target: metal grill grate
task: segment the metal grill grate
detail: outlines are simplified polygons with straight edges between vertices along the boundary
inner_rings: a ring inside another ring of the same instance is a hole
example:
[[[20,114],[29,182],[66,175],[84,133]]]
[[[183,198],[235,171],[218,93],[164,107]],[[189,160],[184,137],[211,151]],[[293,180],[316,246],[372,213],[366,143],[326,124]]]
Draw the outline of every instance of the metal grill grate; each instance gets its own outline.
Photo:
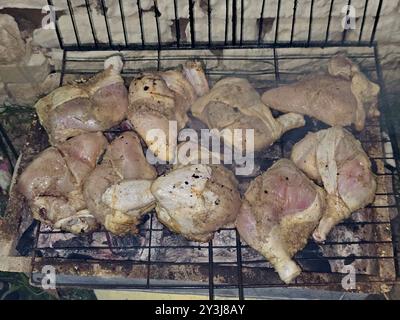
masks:
[[[160,234],[170,236],[169,232],[158,223],[153,214],[145,223],[138,237],[117,238],[101,230],[85,240],[59,231],[53,231],[42,225],[38,227],[32,261],[32,272],[31,279],[34,284],[40,284],[42,279],[41,268],[45,265],[56,266],[59,286],[84,286],[94,288],[119,288],[193,290],[202,289],[207,291],[211,300],[221,294],[232,295],[242,299],[250,296],[253,289],[285,286],[270,266],[265,264],[265,259],[253,252],[239,237],[235,229],[226,228],[220,231],[209,244],[187,243],[178,235],[171,236],[178,242],[170,243],[159,243]],[[364,236],[351,241],[341,238],[331,238],[321,247],[311,241],[304,250],[294,257],[304,270],[290,287],[319,288],[341,291],[342,273],[332,272],[330,263],[341,260],[344,265],[354,263],[374,263],[376,271],[373,275],[357,274],[355,291],[368,292],[381,292],[384,287],[395,283],[398,272],[398,239],[391,234],[391,217],[397,214],[399,205],[398,192],[394,185],[399,179],[399,152],[392,126],[383,116],[381,121],[370,121],[363,132],[355,136],[362,142],[373,163],[379,186],[375,203],[367,207],[364,213],[342,223],[337,228],[366,230]],[[138,73],[145,70],[161,70],[177,66],[184,61],[194,57],[204,62],[208,78],[213,83],[222,77],[232,75],[246,77],[259,90],[293,81],[308,71],[298,71],[300,61],[310,61],[310,72],[326,66],[327,61],[337,50],[346,51],[349,57],[359,64],[372,80],[376,81],[383,87],[380,105],[384,115],[387,104],[376,47],[343,47],[299,49],[295,48],[282,48],[278,46],[272,49],[227,49],[213,54],[207,50],[121,52],[125,63],[123,75],[127,82]],[[101,70],[104,59],[110,52],[101,53],[95,58],[85,56],[83,52],[64,51],[63,82],[68,81],[71,76],[89,76]],[[292,144],[301,138],[308,131],[315,131],[326,127],[320,123],[308,119],[306,128],[298,134],[288,133],[281,138],[263,160],[269,166],[275,160],[286,155]],[[356,253],[331,255],[328,249],[337,246],[357,247]],[[385,144],[392,139],[393,157],[385,153]],[[203,259],[193,261],[193,251]],[[231,239],[229,243],[220,243],[225,238]],[[131,254],[135,251],[141,252],[140,256]],[[61,237],[63,241],[55,241],[55,237]],[[224,253],[231,259],[223,260]]]
[[[329,9],[322,25],[317,26],[314,12],[318,2],[311,0],[306,1],[290,0],[274,0],[270,1],[256,0],[249,2],[242,0],[226,0],[220,11],[214,12],[217,6],[217,1],[207,0],[172,0],[168,1],[120,0],[116,1],[104,0],[93,1],[89,0],[67,0],[68,21],[56,20],[55,27],[61,49],[70,50],[123,50],[205,48],[212,49],[250,47],[275,47],[276,45],[289,47],[320,46],[373,45],[384,0],[365,0],[357,18],[359,25],[355,37],[349,37],[349,31],[345,29],[340,31],[332,30],[334,25],[340,25],[345,15],[341,10],[344,6],[352,4],[351,0],[330,0]],[[291,19],[290,36],[281,38],[283,17]],[[307,21],[307,27],[304,33],[296,35],[296,31],[299,27],[298,18]],[[47,0],[49,5],[56,8],[65,5],[63,0]],[[167,11],[168,19],[163,19],[160,9],[163,4]],[[169,28],[173,29],[172,35],[165,36],[161,31]],[[252,36],[247,35],[249,28],[258,24],[257,30],[251,29]],[[78,21],[77,6],[80,11],[80,21]],[[249,5],[255,8],[250,15]],[[116,37],[117,32],[122,33],[122,37]],[[110,17],[110,10],[116,11]],[[66,35],[73,34],[72,39]],[[129,10],[134,11],[133,15]]]

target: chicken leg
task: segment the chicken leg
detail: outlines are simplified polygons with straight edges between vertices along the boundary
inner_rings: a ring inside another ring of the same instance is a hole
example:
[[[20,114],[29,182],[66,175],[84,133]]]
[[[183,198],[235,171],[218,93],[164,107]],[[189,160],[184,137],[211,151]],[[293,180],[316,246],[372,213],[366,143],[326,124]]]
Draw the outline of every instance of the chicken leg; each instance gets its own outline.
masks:
[[[327,207],[319,224],[313,235],[314,239],[319,242],[324,242],[328,234],[334,226],[351,215],[352,212],[364,207],[375,199],[376,183],[374,175],[371,170],[371,164],[369,158],[362,148],[361,144],[346,130],[340,127],[334,127],[328,129],[319,131],[315,133],[310,133],[293,147],[291,158],[296,165],[311,178],[322,183],[327,193]]]
[[[46,130],[49,136],[49,140],[52,145],[56,145],[63,142],[69,138],[87,132],[104,131],[118,124],[126,118],[128,103],[128,93],[123,80],[120,74],[122,61],[117,57],[112,57],[105,61],[105,65],[106,69],[84,83],[65,85],[55,90],[45,97],[39,100],[35,106],[40,122]]]
[[[82,184],[95,167],[98,160],[106,148],[107,141],[101,133],[86,133],[72,138],[56,147],[50,147],[41,152],[28,166],[21,175],[18,181],[18,189],[28,201],[32,211],[33,217],[51,226],[74,233],[89,232],[95,230],[98,226],[97,222],[91,211],[87,210],[87,206],[82,194]]]
[[[267,260],[271,262],[280,277],[285,283],[289,283],[300,274],[301,269],[292,259],[293,255],[305,246],[309,237],[317,225],[322,215],[325,203],[325,192],[311,181],[296,167],[292,161],[286,159],[282,159],[277,162],[263,174],[254,179],[246,191],[241,209],[236,221],[236,226],[241,237],[252,247],[263,255]]]
[[[135,133],[131,132],[126,132],[119,136],[109,145],[101,163],[97,166],[86,180],[83,188],[83,192],[88,208],[102,225],[108,230],[118,235],[138,232],[136,227],[140,220],[141,216],[154,208],[154,198],[150,192],[150,188],[152,181],[156,176],[156,170],[145,160],[139,139]]]

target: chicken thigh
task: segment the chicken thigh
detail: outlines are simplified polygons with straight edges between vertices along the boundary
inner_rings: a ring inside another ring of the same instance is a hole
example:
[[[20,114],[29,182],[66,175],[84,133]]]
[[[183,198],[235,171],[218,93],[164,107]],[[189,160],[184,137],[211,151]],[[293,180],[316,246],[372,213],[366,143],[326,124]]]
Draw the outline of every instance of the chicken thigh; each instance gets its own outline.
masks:
[[[85,179],[95,167],[98,160],[106,148],[107,141],[101,133],[88,133],[72,138],[56,147],[49,147],[38,155],[28,166],[21,175],[18,182],[18,189],[25,197],[29,202],[34,218],[54,227],[75,233],[87,232],[92,231],[97,228],[97,223],[93,215],[87,209],[82,193],[82,184]]]
[[[258,93],[246,79],[238,78],[224,78],[216,83],[209,93],[196,100],[191,109],[193,115],[205,123],[211,129],[219,129],[225,143],[232,149],[242,153],[245,147],[247,152],[259,151],[272,144],[283,135],[286,131],[303,126],[305,123],[303,117],[300,115],[290,113],[274,119],[269,108],[263,104]],[[246,148],[246,137],[244,136],[236,140],[233,134],[233,129],[254,129],[254,146],[248,145]]]
[[[318,187],[297,168],[291,160],[281,159],[264,173],[253,180],[247,190],[236,222],[236,226],[241,237],[252,247],[263,255],[274,267],[283,281],[289,283],[300,274],[301,269],[292,259],[295,253],[304,248],[308,239],[317,225],[324,209],[325,194],[322,188]]]
[[[152,180],[156,178],[156,171],[145,159],[139,139],[135,133],[131,132],[126,132],[116,138],[108,147],[101,162],[92,172],[84,183],[83,192],[88,208],[100,223],[108,230],[117,235],[137,232],[136,226],[140,221],[141,216],[154,208],[154,198],[150,191]]]
[[[52,145],[56,145],[70,138],[86,132],[104,131],[118,124],[126,117],[128,105],[128,93],[123,80],[120,74],[121,69],[120,58],[112,57],[105,61],[105,70],[94,77],[83,83],[62,86],[37,102],[35,106],[40,122],[46,130],[49,136],[49,140]]]
[[[241,202],[240,195],[237,189],[237,182],[234,176],[231,172],[220,165],[207,165],[200,164],[196,165],[190,165],[177,168],[155,180],[151,188],[151,190],[156,199],[156,210],[158,220],[174,232],[181,234],[186,238],[193,241],[206,242],[212,239],[214,232],[230,223],[235,221]]]
[[[291,158],[296,165],[311,178],[323,184],[324,187],[327,192],[327,207],[319,224],[313,235],[314,239],[319,242],[325,241],[327,235],[336,224],[349,217],[351,213],[366,206],[374,200],[376,189],[376,183],[374,175],[371,170],[371,164],[369,158],[362,148],[361,144],[346,130],[340,127],[334,127],[328,129],[319,131],[314,133],[310,133],[293,147]]]
[[[159,160],[166,161],[171,161],[174,159],[177,142],[177,137],[170,135],[170,129],[178,131],[184,127],[188,120],[187,113],[191,106],[197,98],[197,92],[204,92],[203,87],[205,85],[200,83],[197,91],[181,71],[175,70],[171,70],[163,72],[146,73],[133,80],[129,88],[129,107],[128,118],[133,125],[135,129],[146,143],[149,149]],[[192,67],[197,69],[192,71],[190,66],[185,67],[185,74],[190,73],[191,77],[191,81],[199,80],[203,74],[205,80],[204,73],[200,66],[196,64]],[[169,128],[172,122],[176,122],[176,128]]]
[[[359,68],[343,55],[337,55],[330,60],[328,68],[329,74],[309,76],[304,79],[292,84],[286,85],[266,91],[262,96],[262,101],[270,108],[284,112],[295,112],[313,117],[332,126],[348,126],[354,123],[356,130],[361,131],[364,127],[366,117],[374,117],[379,116],[378,105],[378,96],[380,89],[378,85],[370,81],[359,69]]]

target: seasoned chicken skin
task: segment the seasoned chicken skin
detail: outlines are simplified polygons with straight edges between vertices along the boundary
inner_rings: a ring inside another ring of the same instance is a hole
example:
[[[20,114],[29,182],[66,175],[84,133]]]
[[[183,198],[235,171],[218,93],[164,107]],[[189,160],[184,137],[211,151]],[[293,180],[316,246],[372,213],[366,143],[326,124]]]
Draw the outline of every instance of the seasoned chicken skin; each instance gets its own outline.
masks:
[[[159,159],[163,161],[174,161],[177,138],[169,136],[169,129],[174,129],[178,131],[184,127],[188,120],[187,112],[198,96],[196,92],[202,93],[206,89],[197,90],[180,70],[171,70],[163,72],[145,73],[131,82],[129,89],[129,107],[128,118],[138,133],[146,143],[150,151]],[[185,67],[185,74],[190,73],[192,82],[204,75],[203,71],[199,65],[195,64],[192,68],[198,68],[194,71],[191,71],[190,66]],[[165,140],[159,140],[159,133],[154,136],[151,133],[152,130],[160,130],[164,136]],[[176,128],[170,128],[170,121],[176,121]]]
[[[84,198],[89,209],[100,223],[108,230],[117,235],[137,232],[136,226],[139,224],[141,216],[154,208],[154,198],[150,192],[150,188],[152,181],[156,176],[156,171],[145,159],[139,139],[135,133],[131,132],[125,132],[116,138],[108,147],[100,164],[96,167],[85,181],[83,190]]]
[[[207,165],[199,164],[180,167],[171,171],[155,180],[151,187],[151,191],[156,199],[156,210],[158,220],[171,230],[182,235],[190,240],[202,242],[206,242],[212,239],[214,232],[230,223],[235,221],[241,202],[240,196],[237,187],[237,182],[234,176],[231,172],[220,165]]]
[[[209,85],[201,64],[199,61],[187,61],[183,66],[183,73],[186,78],[193,87],[198,97],[200,97],[208,93],[209,91]]]
[[[269,108],[285,112],[295,112],[313,117],[332,126],[349,126],[354,123],[356,130],[361,131],[364,127],[366,118],[379,116],[378,105],[378,95],[380,90],[379,86],[371,81],[361,72],[359,68],[343,55],[336,55],[330,61],[328,67],[329,74],[321,75],[308,76],[304,79],[292,84],[282,86],[266,91],[262,96],[262,100]]]
[[[84,83],[66,85],[58,88],[45,97],[39,100],[35,106],[40,122],[46,130],[49,136],[49,140],[52,145],[56,145],[63,142],[69,138],[88,132],[104,131],[118,124],[126,118],[128,105],[128,93],[123,80],[120,74],[120,66],[118,66],[118,59],[110,59],[105,62],[106,69]]]
[[[291,160],[281,159],[264,173],[253,180],[247,190],[236,222],[236,226],[241,237],[252,247],[263,255],[274,267],[283,281],[288,284],[301,273],[301,269],[292,259],[295,253],[303,249],[322,215],[325,203],[325,194],[322,188],[316,185],[297,168]]]
[[[292,114],[286,114],[276,119],[272,115],[270,109],[262,102],[258,93],[246,79],[238,78],[224,78],[216,83],[209,93],[199,98],[192,106],[191,110],[193,115],[205,123],[211,129],[216,129],[220,130],[225,143],[231,148],[236,148],[240,153],[245,147],[245,137],[235,140],[232,134],[234,129],[254,129],[254,147],[246,151],[259,151],[271,145],[287,131],[305,125],[302,115]],[[225,132],[221,132],[225,129],[230,129]]]
[[[95,167],[98,160],[106,148],[107,141],[101,133],[88,133],[72,138],[56,147],[49,147],[38,155],[28,166],[21,175],[18,181],[18,189],[26,198],[30,205],[34,218],[39,220],[51,226],[74,233],[79,233],[92,231],[98,227],[98,225],[93,215],[87,208],[82,193],[82,183]]]
[[[314,239],[319,242],[324,241],[331,230],[334,226],[346,218],[350,217],[351,213],[366,206],[374,200],[376,189],[376,184],[375,177],[371,170],[371,164],[369,158],[362,148],[360,142],[355,139],[350,132],[340,127],[335,127],[324,130],[313,133],[310,133],[293,147],[291,158],[296,165],[311,178],[322,183],[327,193],[327,207],[319,224],[313,235]]]

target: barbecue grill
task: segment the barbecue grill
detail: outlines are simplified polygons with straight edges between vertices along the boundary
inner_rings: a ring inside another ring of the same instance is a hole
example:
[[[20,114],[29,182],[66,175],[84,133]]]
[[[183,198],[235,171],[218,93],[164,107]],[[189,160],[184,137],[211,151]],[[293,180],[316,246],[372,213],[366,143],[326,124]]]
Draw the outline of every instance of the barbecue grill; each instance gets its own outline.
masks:
[[[99,40],[99,27],[93,17],[93,2],[84,0],[90,30],[83,30],[77,21],[71,1],[67,0],[69,14],[74,33],[74,42],[66,41],[57,16],[55,27],[60,46],[63,51],[60,85],[77,78],[87,78],[102,70],[103,60],[113,54],[119,54],[125,63],[122,75],[128,84],[135,75],[147,70],[162,70],[178,66],[186,60],[195,58],[203,62],[208,79],[213,83],[222,77],[229,76],[245,77],[260,91],[285,83],[290,83],[307,73],[323,70],[331,56],[338,52],[344,52],[374,81],[381,86],[380,104],[381,118],[368,121],[364,130],[356,135],[371,159],[378,183],[376,201],[339,225],[325,244],[317,244],[310,240],[306,248],[294,256],[304,272],[291,285],[284,285],[270,265],[243,242],[234,228],[221,229],[208,244],[189,242],[165,229],[152,214],[146,217],[138,236],[117,237],[105,231],[99,231],[87,236],[76,236],[35,223],[31,263],[31,283],[40,286],[45,275],[41,272],[44,266],[54,266],[57,276],[57,286],[73,286],[93,288],[144,289],[160,290],[173,289],[177,292],[200,290],[207,293],[211,299],[221,295],[233,296],[241,299],[248,298],[267,288],[289,287],[319,289],[345,292],[342,283],[347,273],[343,271],[343,266],[354,266],[356,270],[356,282],[349,292],[375,293],[388,292],[399,276],[398,243],[393,221],[400,207],[398,190],[400,155],[392,121],[386,117],[388,105],[375,37],[383,1],[366,0],[356,30],[342,30],[339,36],[331,32],[333,21],[332,13],[336,5],[351,5],[352,1],[330,1],[325,29],[315,37],[313,10],[317,1],[262,1],[257,22],[257,36],[251,39],[246,34],[244,0],[223,0],[225,11],[223,35],[215,36],[211,1],[201,1],[206,9],[206,25],[197,24],[194,0],[171,0],[169,5],[174,15],[174,39],[164,40],[161,35],[162,23],[158,6],[161,1],[154,0],[152,7],[157,42],[149,42],[142,18],[144,10],[140,0],[135,1],[139,15],[138,21],[130,21],[124,12],[127,1],[119,0],[120,22],[123,33],[123,41],[113,41],[113,27],[108,18],[108,2],[99,0],[106,30],[106,42]],[[263,171],[277,159],[287,156],[292,145],[303,137],[307,131],[316,131],[327,126],[308,118],[306,127],[286,134],[267,151],[257,157]],[[32,156],[33,151],[39,150],[45,134],[36,122],[36,129],[28,139],[32,150],[24,152],[16,164],[17,153],[3,129],[2,147],[16,166],[17,175]],[[280,22],[283,4],[291,3],[291,26],[288,39],[281,39]],[[12,190],[9,203],[8,214],[17,220],[25,206],[19,195]],[[308,13],[308,27],[301,38],[296,32],[299,9]],[[187,3],[189,20],[183,24],[180,9],[183,2]],[[133,41],[129,31],[133,27],[140,31],[140,39]],[[82,41],[82,33],[91,35],[92,41]],[[57,5],[56,0],[48,0],[48,5]],[[111,133],[119,132],[122,128],[112,128]],[[249,178],[241,178],[243,186]],[[205,36],[196,36],[200,29]],[[182,30],[189,30],[188,37]]]

